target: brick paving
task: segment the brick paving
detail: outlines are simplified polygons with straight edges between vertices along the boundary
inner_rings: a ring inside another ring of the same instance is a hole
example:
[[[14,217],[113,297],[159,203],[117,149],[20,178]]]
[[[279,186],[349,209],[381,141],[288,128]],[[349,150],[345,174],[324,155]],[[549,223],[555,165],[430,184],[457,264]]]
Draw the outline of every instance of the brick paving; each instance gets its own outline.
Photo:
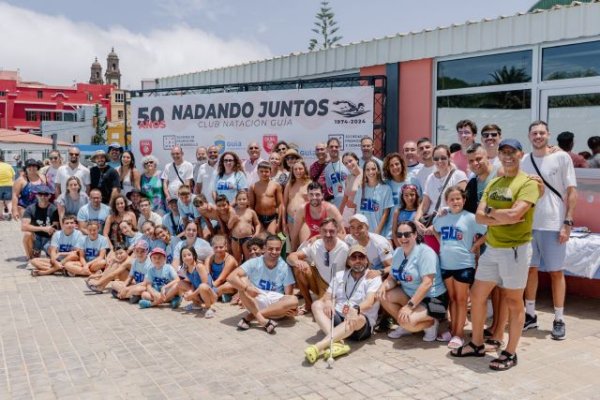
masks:
[[[109,294],[97,295],[87,291],[81,279],[55,276],[32,278],[27,270],[16,222],[0,222],[0,356],[0,399],[208,399],[362,399],[366,398],[463,399],[508,399],[599,398],[600,344],[599,300],[568,297],[566,320],[568,339],[560,343],[549,339],[552,318],[548,294],[541,294],[540,330],[526,333],[519,349],[519,365],[507,372],[494,372],[487,367],[492,355],[482,359],[452,359],[444,344],[422,342],[419,334],[393,341],[380,333],[365,343],[353,344],[351,354],[336,361],[333,369],[328,369],[322,360],[311,366],[304,361],[303,348],[321,338],[316,325],[309,316],[281,323],[275,335],[270,336],[259,328],[240,333],[234,328],[242,313],[236,306],[218,304],[216,318],[207,320],[196,313],[164,308],[143,310],[112,298]]]

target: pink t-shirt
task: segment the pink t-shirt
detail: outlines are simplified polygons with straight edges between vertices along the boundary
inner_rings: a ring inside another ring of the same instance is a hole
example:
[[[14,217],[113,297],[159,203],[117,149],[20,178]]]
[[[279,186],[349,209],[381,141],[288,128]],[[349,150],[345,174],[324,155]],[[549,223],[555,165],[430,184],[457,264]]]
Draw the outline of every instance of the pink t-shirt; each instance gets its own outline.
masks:
[[[451,154],[451,159],[453,163],[454,163],[456,167],[466,173],[468,173],[468,160],[465,154],[464,155],[462,151],[458,151],[456,152]]]

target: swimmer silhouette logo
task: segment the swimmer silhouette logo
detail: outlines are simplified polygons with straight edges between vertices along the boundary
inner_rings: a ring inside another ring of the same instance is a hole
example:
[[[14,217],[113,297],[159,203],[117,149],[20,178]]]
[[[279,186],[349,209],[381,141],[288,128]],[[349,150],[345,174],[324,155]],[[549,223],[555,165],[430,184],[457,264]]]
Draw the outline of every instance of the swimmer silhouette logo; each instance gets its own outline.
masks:
[[[278,138],[276,134],[270,134],[268,135],[263,135],[263,140],[262,142],[264,150],[268,153],[272,152],[278,140],[277,141]]]
[[[364,103],[360,102],[356,103],[346,100],[337,100],[333,102],[333,106],[338,106],[337,109],[333,109],[332,111],[346,118],[350,118],[357,117],[370,111],[365,108]]]

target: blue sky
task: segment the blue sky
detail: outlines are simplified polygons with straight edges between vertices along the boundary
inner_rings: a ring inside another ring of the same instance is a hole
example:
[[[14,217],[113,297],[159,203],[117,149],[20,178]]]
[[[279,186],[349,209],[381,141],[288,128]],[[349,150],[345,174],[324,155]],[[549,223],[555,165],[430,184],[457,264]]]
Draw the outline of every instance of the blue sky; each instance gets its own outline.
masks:
[[[0,37],[16,39],[0,41],[0,69],[20,69],[23,79],[66,85],[89,79],[89,66],[96,55],[104,65],[107,52],[114,46],[121,59],[121,69],[125,88],[138,88],[140,79],[171,75],[234,64],[307,50],[315,15],[320,6],[318,0],[267,0],[259,1],[237,0],[104,0],[100,2],[81,0],[0,0],[0,12],[3,22],[0,26]],[[341,44],[407,32],[526,11],[534,1],[512,0],[495,1],[467,0],[422,0],[418,1],[364,0],[330,0],[343,38]]]

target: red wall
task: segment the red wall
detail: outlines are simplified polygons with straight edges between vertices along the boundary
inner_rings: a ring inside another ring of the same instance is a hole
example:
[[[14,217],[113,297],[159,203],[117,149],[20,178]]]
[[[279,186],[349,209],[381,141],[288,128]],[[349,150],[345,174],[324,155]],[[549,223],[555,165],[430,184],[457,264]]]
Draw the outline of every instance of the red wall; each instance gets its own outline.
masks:
[[[433,59],[423,59],[414,61],[404,62],[400,63],[399,104],[399,142],[401,147],[408,140],[416,140],[422,137],[427,137],[432,138],[432,77]]]

